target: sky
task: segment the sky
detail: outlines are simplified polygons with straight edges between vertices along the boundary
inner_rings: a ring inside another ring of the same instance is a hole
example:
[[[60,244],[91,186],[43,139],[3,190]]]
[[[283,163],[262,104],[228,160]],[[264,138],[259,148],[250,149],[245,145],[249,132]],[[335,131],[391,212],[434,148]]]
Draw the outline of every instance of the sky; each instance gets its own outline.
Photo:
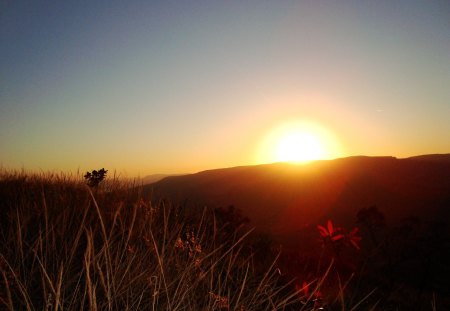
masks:
[[[267,156],[276,145],[274,134],[288,124],[305,124],[329,151],[322,157],[331,158],[358,155],[407,157],[421,154],[450,153],[450,4],[449,0],[367,1],[227,1],[20,1],[0,0],[0,168],[42,171],[84,171],[104,167],[126,176],[143,176],[155,173],[186,173],[215,168],[266,163],[276,159]]]

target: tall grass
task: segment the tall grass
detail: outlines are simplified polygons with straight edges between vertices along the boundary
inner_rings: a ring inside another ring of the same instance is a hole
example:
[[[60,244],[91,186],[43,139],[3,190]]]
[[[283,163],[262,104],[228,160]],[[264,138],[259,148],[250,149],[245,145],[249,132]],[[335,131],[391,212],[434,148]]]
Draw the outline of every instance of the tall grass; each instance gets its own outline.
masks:
[[[333,263],[318,263],[316,276],[291,280],[284,275],[282,261],[277,261],[277,252],[272,252],[265,242],[259,246],[251,231],[240,226],[239,217],[229,217],[221,211],[172,205],[168,202],[154,202],[143,194],[141,186],[136,183],[113,178],[105,180],[97,187],[89,188],[80,176],[48,173],[36,174],[0,170],[0,309],[11,310],[302,310],[391,310],[383,304],[383,297],[372,295],[380,290],[369,283],[362,287],[363,279],[356,275],[356,286],[351,286],[352,278],[342,280]],[[439,300],[433,296],[430,308],[436,311]]]
[[[61,174],[28,175],[23,172],[11,172],[1,171],[0,176],[0,308],[10,310],[283,310],[299,306],[299,294],[280,281],[275,261],[265,267],[255,267],[251,249],[247,245],[249,232],[238,230],[229,235],[212,209],[189,210],[163,202],[155,204],[141,194],[139,186],[114,180],[106,182],[97,189],[92,190],[84,184],[80,178]]]

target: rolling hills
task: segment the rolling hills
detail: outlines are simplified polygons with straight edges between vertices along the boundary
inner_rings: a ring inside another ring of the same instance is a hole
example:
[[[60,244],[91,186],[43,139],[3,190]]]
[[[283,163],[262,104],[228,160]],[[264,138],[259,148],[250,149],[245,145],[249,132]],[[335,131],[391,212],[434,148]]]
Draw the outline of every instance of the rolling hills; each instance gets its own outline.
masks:
[[[313,225],[331,219],[343,225],[350,225],[355,222],[357,213],[360,209],[375,205],[386,217],[387,222],[395,224],[408,217],[414,217],[426,221],[449,219],[450,211],[450,154],[442,155],[427,155],[401,159],[390,157],[374,157],[358,156],[331,160],[315,161],[308,164],[298,165],[286,163],[280,163],[209,170],[189,175],[167,177],[155,183],[145,186],[145,191],[152,192],[156,199],[168,199],[172,202],[188,206],[226,207],[232,205],[250,219],[250,223],[259,231],[275,235],[288,235],[306,226]]]

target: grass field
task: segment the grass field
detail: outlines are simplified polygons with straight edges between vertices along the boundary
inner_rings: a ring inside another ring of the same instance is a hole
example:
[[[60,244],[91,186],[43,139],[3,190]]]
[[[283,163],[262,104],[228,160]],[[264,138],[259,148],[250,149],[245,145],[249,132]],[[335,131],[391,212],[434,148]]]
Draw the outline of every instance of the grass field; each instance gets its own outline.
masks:
[[[1,206],[1,246],[0,251],[1,283],[0,302],[3,308],[10,310],[217,310],[221,309],[246,310],[281,310],[299,304],[299,294],[289,290],[288,284],[281,284],[274,260],[264,266],[255,262],[250,249],[246,243],[247,233],[236,228],[229,230],[231,225],[216,218],[214,212],[207,209],[187,211],[163,202],[156,204],[141,196],[137,185],[116,180],[106,181],[97,188],[90,189],[81,178],[59,175],[28,176],[22,173],[12,173],[2,172],[0,184]]]
[[[23,172],[8,172],[3,170],[0,174],[0,308],[7,310],[383,310],[371,296],[377,288],[359,294],[358,299],[349,301],[346,289],[349,281],[329,276],[333,263],[326,265],[320,276],[300,285],[297,280],[283,276],[278,259],[279,251],[270,248],[267,243],[263,246],[239,214],[232,210],[211,210],[205,207],[188,209],[165,202],[152,202],[150,197],[143,197],[140,185],[115,179],[107,179],[94,187],[89,187],[81,176],[69,176],[62,174],[27,174]],[[331,295],[320,287],[331,280],[336,291]]]

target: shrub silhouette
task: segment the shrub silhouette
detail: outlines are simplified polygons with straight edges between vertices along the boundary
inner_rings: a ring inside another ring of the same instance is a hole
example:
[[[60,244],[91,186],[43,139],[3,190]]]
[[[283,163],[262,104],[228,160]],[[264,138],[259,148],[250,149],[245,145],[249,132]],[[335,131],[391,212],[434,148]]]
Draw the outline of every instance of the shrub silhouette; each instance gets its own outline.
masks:
[[[386,227],[385,216],[377,207],[378,206],[373,205],[368,208],[363,208],[357,212],[357,222],[366,228],[372,241],[375,246],[379,246],[379,242],[377,236],[377,231],[382,228]]]
[[[88,172],[84,175],[87,185],[93,188],[93,187],[97,187],[101,181],[103,181],[108,171],[103,168],[99,170],[93,170],[92,172]]]

